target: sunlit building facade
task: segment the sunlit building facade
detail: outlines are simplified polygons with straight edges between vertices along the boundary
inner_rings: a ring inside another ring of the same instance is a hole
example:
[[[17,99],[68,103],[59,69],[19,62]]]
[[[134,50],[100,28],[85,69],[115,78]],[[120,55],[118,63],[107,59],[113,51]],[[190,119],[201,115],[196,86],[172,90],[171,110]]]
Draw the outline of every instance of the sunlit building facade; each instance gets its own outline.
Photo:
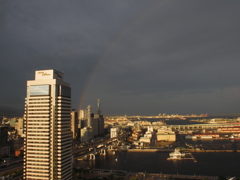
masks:
[[[24,170],[23,175],[24,179],[32,180],[39,180],[72,179],[72,150],[71,115],[70,117],[71,109],[71,92],[70,85],[63,81],[63,73],[52,69],[48,70],[39,70],[35,71],[35,80],[27,81],[27,96],[25,100],[24,131],[25,132],[24,151]]]

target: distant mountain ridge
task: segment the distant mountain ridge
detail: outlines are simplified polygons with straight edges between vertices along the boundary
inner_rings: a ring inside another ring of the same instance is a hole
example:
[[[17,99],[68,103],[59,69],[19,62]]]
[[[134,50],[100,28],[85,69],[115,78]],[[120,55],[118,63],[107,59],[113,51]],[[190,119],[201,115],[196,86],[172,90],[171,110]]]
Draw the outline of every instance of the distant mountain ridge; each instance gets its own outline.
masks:
[[[1,116],[10,117],[19,117],[23,116],[24,112],[23,108],[21,111],[21,109],[13,108],[5,106],[0,105],[0,116],[3,117]]]

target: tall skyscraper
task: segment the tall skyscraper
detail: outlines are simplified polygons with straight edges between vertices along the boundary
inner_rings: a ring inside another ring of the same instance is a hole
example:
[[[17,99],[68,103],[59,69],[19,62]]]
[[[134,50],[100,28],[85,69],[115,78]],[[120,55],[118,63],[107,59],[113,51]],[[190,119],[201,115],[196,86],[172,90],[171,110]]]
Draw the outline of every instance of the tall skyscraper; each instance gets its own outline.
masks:
[[[91,105],[88,105],[87,107],[87,111],[81,111],[81,113],[80,117],[82,117],[82,125],[84,126],[81,130],[81,142],[87,142],[93,139],[93,135],[92,122],[91,109]]]
[[[79,123],[78,116],[78,112],[77,112],[73,110],[71,112],[71,124],[72,136],[73,140],[79,140],[80,136],[80,127],[78,123]]]
[[[69,84],[63,81],[63,73],[50,68],[49,70],[39,70],[35,71],[35,80],[27,81],[27,96],[25,100],[24,133],[25,131],[24,152],[24,174],[23,172],[24,179],[33,180],[31,179],[38,180],[72,179],[72,145],[71,122],[71,89]]]
[[[96,100],[98,101],[97,106],[97,115],[101,115],[100,103],[100,99]]]
[[[97,108],[98,106],[97,110],[97,114],[98,118],[97,116],[98,120],[98,134],[100,135],[104,134],[104,119],[102,113],[101,115],[100,103],[100,99],[98,99],[97,102]]]

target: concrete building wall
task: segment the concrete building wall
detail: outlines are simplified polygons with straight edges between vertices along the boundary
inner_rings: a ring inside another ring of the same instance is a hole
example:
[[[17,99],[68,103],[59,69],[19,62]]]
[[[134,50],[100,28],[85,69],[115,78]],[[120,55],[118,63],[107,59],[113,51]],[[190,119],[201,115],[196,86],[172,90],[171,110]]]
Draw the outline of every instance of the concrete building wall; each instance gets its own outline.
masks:
[[[176,135],[175,134],[171,134],[165,133],[167,134],[157,134],[157,141],[176,141]]]

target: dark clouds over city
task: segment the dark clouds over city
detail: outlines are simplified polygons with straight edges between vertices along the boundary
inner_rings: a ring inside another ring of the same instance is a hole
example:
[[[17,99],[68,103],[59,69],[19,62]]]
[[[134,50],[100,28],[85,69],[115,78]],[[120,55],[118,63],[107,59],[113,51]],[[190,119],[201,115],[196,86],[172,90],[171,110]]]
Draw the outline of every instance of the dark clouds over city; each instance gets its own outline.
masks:
[[[44,69],[55,69],[64,72],[64,79],[72,85],[72,109],[86,108],[89,103],[96,110],[97,98],[101,99],[102,111],[104,115],[156,115],[160,113],[176,113],[180,114],[195,113],[223,114],[228,113],[240,113],[240,82],[239,78],[240,58],[240,1],[235,0],[229,1],[222,0],[204,1],[181,0],[149,1],[141,0],[105,1],[92,0],[94,1],[0,1],[0,56],[1,60],[0,73],[1,92],[0,97],[0,105],[23,109],[26,92],[26,80],[34,80],[34,71]]]

